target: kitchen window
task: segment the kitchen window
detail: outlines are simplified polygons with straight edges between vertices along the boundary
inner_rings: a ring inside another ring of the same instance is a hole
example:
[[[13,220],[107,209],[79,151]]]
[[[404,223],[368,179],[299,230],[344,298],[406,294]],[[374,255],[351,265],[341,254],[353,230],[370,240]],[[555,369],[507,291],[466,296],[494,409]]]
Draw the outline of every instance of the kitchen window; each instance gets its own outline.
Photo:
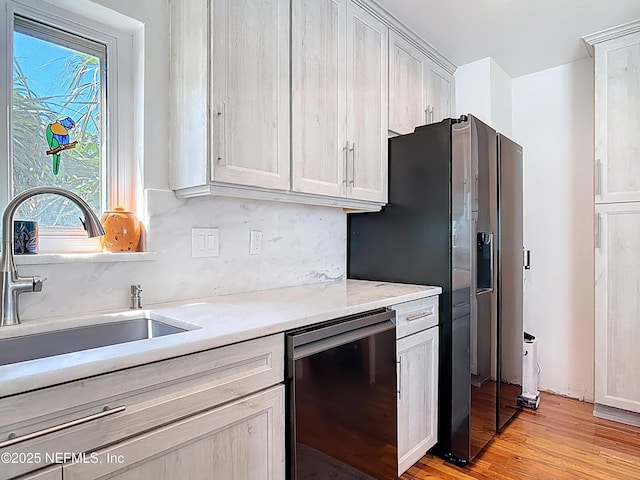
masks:
[[[2,74],[11,81],[0,83],[7,86],[0,96],[6,106],[7,117],[0,119],[0,135],[7,135],[1,143],[0,162],[4,174],[0,176],[0,203],[4,206],[16,194],[34,186],[51,185],[68,189],[82,197],[99,216],[119,203],[132,211],[138,207],[134,137],[134,35],[47,3],[34,0],[0,0],[0,5],[7,14],[2,34],[7,41],[0,55]],[[40,252],[100,251],[98,239],[87,239],[78,219],[80,213],[72,202],[55,195],[39,195],[25,202],[16,213],[15,219],[38,221]]]

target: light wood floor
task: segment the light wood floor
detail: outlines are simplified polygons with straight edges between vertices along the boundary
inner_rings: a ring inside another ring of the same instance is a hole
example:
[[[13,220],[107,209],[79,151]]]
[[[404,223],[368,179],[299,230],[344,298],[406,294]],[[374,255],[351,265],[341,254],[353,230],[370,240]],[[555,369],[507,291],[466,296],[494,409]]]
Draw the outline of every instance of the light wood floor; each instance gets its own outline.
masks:
[[[496,436],[470,467],[460,468],[447,463],[438,458],[428,455],[402,476],[400,480],[412,480],[434,478],[440,479],[525,480],[640,480],[640,429],[596,418],[592,416],[593,405],[543,393],[538,411],[523,409],[501,434]]]

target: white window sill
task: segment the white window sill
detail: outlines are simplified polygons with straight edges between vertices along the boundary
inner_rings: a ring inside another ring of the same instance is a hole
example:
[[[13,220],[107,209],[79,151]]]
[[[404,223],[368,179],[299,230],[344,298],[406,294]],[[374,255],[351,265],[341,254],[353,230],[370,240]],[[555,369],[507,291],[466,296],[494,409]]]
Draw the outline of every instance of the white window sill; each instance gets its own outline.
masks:
[[[15,265],[34,265],[55,264],[78,263],[99,263],[122,262],[151,261],[157,259],[159,253],[155,252],[130,252],[116,253],[93,252],[89,253],[60,253],[56,254],[52,253],[24,255],[14,255]]]

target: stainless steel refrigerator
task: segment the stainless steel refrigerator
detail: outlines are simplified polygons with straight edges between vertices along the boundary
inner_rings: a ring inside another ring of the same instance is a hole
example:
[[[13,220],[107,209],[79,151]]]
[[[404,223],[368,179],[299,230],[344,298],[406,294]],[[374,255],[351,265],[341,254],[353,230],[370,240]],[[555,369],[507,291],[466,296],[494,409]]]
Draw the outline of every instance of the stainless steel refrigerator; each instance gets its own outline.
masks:
[[[350,214],[348,225],[348,277],[352,278],[442,286],[439,333],[439,433],[435,452],[457,464],[465,464],[472,460],[517,411],[517,397],[520,393],[522,362],[522,279],[523,257],[522,232],[522,148],[473,116],[469,115],[416,128],[416,132],[389,139],[389,203],[380,213]]]

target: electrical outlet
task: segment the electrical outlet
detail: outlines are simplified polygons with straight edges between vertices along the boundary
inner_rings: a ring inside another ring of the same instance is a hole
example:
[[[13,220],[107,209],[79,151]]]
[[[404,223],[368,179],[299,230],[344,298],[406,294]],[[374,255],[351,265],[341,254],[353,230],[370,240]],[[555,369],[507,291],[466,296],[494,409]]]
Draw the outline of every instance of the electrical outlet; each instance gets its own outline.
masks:
[[[219,230],[216,228],[192,228],[192,258],[209,257],[215,257],[219,256]]]
[[[250,230],[250,249],[249,253],[252,255],[260,255],[262,250],[262,232],[257,230]]]

